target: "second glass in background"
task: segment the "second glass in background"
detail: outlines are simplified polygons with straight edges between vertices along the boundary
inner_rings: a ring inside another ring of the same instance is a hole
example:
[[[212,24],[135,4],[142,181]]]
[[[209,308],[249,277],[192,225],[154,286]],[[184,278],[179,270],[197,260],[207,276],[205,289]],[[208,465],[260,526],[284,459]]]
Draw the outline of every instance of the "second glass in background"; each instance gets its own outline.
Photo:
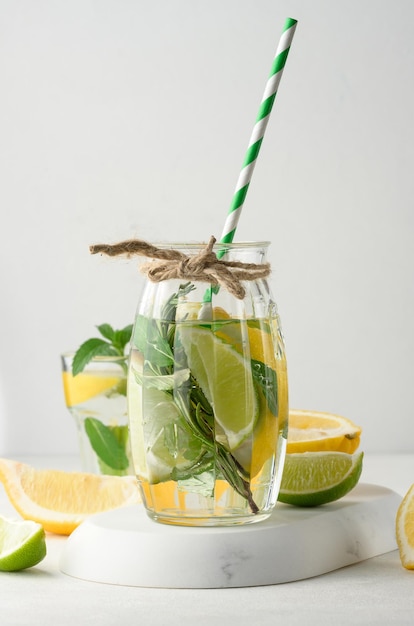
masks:
[[[78,432],[82,470],[91,473],[118,475],[133,475],[133,470],[131,462],[127,409],[126,389],[127,357],[96,357],[87,365],[83,371],[74,377],[72,373],[72,364],[74,353],[61,354],[63,387],[66,404],[75,421]]]

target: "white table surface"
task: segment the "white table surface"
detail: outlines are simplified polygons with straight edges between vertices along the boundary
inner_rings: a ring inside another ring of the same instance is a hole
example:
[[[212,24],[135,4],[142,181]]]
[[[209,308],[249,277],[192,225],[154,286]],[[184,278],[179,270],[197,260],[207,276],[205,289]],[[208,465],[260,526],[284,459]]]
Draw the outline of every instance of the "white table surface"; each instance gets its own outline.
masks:
[[[414,572],[403,569],[397,550],[321,576],[288,584],[257,587],[199,590],[126,587],[96,583],[76,579],[62,574],[58,567],[59,557],[66,538],[48,534],[47,541],[48,555],[38,566],[21,572],[0,573],[0,626],[90,626],[190,626],[210,626],[214,624],[236,624],[240,626],[291,626],[300,625],[337,626],[353,624],[413,626],[414,622]],[[414,453],[409,455],[366,455],[361,481],[384,486],[404,495],[414,480]],[[76,458],[49,458],[32,457],[19,459],[35,466],[71,470],[79,469]],[[0,484],[0,514],[11,517],[17,516]]]

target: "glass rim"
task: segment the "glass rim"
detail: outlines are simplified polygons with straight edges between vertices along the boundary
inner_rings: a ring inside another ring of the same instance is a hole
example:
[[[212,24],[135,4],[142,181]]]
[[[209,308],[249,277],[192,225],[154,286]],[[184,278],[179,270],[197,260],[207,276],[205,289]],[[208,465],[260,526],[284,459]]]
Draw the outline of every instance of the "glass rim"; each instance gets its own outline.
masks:
[[[242,248],[246,249],[257,248],[266,248],[270,245],[270,241],[262,240],[264,241],[244,241],[228,243],[216,241],[212,250],[219,248],[220,249],[224,248],[230,250],[236,250]],[[205,248],[208,244],[208,242],[179,242],[175,241],[169,242],[156,242],[152,245],[162,249],[192,249],[190,250]]]
[[[125,360],[129,357],[126,353],[125,355],[106,355],[102,356],[98,355],[92,358],[90,362],[106,362],[108,361],[113,362],[117,362]],[[74,357],[76,353],[76,349],[72,351],[65,351],[61,353],[61,357],[70,359]]]

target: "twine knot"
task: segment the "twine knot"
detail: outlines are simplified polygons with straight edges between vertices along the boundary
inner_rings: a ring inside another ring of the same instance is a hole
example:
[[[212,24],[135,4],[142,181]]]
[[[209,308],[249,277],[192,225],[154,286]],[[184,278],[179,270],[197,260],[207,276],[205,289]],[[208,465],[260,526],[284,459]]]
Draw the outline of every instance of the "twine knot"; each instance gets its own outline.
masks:
[[[89,247],[92,254],[101,253],[111,256],[125,255],[129,257],[136,255],[144,256],[157,260],[142,265],[140,270],[145,273],[152,282],[159,282],[170,279],[181,279],[206,282],[216,286],[220,285],[237,298],[242,300],[245,295],[245,290],[241,281],[250,281],[267,277],[270,272],[270,263],[263,264],[245,263],[238,261],[228,261],[224,259],[218,259],[213,250],[216,240],[213,235],[207,244],[195,255],[189,256],[175,249],[162,249],[140,240],[129,240],[112,245],[106,244],[97,244]]]

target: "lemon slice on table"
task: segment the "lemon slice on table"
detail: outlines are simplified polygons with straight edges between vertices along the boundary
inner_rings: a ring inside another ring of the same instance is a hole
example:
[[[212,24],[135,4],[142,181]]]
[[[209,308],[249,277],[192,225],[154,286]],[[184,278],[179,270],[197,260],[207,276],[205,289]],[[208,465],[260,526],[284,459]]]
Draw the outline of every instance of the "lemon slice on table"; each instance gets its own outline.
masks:
[[[46,554],[45,532],[42,526],[38,523],[31,521],[14,521],[0,516],[0,571],[18,571],[32,567],[42,561]]]
[[[229,449],[234,451],[252,433],[258,417],[259,405],[253,381],[250,364],[229,344],[222,341],[209,330],[191,327],[182,327],[176,330],[187,357],[189,367],[191,371],[214,410],[216,423],[216,437],[220,441],[220,434],[217,430],[222,429],[224,438]]]
[[[12,504],[24,519],[32,520],[41,524],[45,530],[59,534],[68,535],[83,521],[90,515],[141,501],[139,490],[135,477],[127,476],[94,475],[86,473],[44,469],[36,469],[28,465],[8,459],[0,459],[0,479]]]
[[[286,457],[278,500],[288,504],[307,507],[316,506],[337,500],[343,497],[355,487],[360,477],[362,470],[363,452],[358,452],[352,455],[340,452],[306,452],[287,454]]]
[[[287,453],[296,453],[312,451],[335,451],[353,454],[357,449],[360,443],[361,428],[357,426],[351,421],[341,416],[335,414],[324,412],[308,410],[289,410],[289,421]]]
[[[407,569],[414,569],[414,483],[408,491],[401,503],[397,512],[396,521],[396,536],[402,565]]]

